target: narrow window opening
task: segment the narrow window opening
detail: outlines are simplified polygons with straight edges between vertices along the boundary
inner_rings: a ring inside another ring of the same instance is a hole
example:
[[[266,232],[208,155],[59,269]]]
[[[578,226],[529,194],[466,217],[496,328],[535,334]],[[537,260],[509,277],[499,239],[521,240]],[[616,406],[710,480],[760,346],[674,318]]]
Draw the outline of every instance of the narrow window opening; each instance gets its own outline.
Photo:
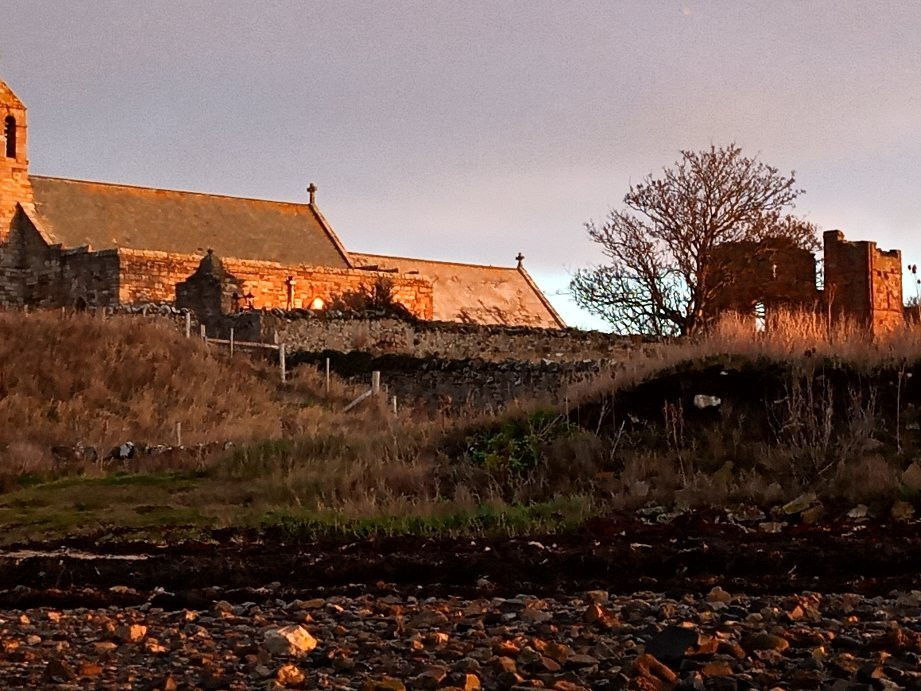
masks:
[[[17,127],[15,118],[12,116],[7,116],[5,119],[5,139],[6,143],[5,150],[5,154],[7,158],[16,158],[16,131]]]

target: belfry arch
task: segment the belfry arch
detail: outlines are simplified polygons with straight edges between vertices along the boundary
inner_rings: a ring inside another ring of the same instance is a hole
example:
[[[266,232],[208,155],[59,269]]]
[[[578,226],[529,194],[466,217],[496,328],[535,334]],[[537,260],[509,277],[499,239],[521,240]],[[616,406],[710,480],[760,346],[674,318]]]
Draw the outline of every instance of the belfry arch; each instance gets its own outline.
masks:
[[[6,158],[15,159],[17,156],[17,123],[14,115],[7,115],[4,119],[5,151]]]

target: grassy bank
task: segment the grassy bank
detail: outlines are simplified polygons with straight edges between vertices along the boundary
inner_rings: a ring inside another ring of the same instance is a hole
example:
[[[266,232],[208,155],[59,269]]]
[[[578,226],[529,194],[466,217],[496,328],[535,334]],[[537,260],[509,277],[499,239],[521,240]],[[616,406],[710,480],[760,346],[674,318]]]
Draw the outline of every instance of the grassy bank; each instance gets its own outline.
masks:
[[[828,332],[816,318],[788,314],[760,334],[740,320],[727,319],[698,343],[665,344],[657,351],[622,363],[612,372],[568,392],[568,410],[524,403],[497,414],[466,413],[429,418],[408,407],[396,416],[376,401],[345,415],[340,410],[357,393],[338,380],[328,394],[316,370],[299,367],[292,383],[281,387],[271,366],[240,355],[233,358],[181,336],[166,323],[49,314],[0,316],[3,351],[0,400],[0,518],[6,543],[84,533],[151,537],[203,534],[214,528],[279,529],[307,536],[389,534],[520,534],[566,530],[589,518],[654,504],[670,509],[747,504],[767,512],[808,492],[831,513],[865,502],[873,512],[887,513],[896,502],[917,502],[921,485],[921,330],[915,327],[872,342],[857,328],[844,326]],[[54,444],[93,444],[102,448],[128,439],[167,440],[177,420],[190,441],[207,447],[146,454],[121,463],[62,459],[50,450]]]

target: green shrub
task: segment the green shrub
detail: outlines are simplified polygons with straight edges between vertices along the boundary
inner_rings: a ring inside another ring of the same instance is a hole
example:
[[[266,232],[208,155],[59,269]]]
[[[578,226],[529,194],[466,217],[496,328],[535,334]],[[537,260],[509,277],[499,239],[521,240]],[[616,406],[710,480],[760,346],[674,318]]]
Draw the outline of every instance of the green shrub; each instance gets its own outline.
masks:
[[[498,428],[468,436],[466,440],[468,460],[492,473],[507,476],[520,475],[535,469],[541,460],[546,447],[555,440],[572,436],[579,429],[563,416],[552,410],[538,410],[523,418],[517,418],[505,421]]]

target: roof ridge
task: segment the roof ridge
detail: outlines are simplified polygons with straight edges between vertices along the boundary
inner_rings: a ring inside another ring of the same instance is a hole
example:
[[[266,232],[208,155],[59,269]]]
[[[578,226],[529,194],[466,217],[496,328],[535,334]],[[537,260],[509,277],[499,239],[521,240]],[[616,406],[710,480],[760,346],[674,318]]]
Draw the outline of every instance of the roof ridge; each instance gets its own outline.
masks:
[[[35,179],[52,180],[61,182],[107,186],[131,189],[166,192],[184,195],[210,197],[239,200],[243,201],[290,205],[308,208],[309,204],[305,202],[286,201],[215,193],[140,185],[101,181],[32,174],[30,172],[29,179]]]
[[[376,257],[384,259],[389,259],[431,263],[438,264],[469,267],[472,268],[487,268],[508,271],[515,271],[516,267],[512,266],[508,266],[485,264],[481,264],[470,262],[462,262],[401,256],[376,254],[377,253],[355,252],[354,251],[349,253],[354,257]]]

